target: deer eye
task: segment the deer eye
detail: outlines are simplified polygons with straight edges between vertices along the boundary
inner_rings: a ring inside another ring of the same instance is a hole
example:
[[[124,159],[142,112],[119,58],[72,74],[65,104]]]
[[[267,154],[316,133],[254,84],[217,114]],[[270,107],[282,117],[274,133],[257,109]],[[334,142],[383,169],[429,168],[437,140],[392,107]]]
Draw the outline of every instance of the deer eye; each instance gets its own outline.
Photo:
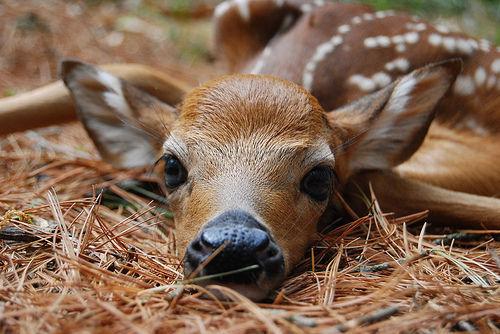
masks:
[[[185,182],[187,178],[187,172],[186,170],[179,160],[179,159],[172,155],[167,155],[164,157],[165,163],[165,183],[168,188],[175,188],[179,186]]]
[[[302,180],[300,186],[300,190],[310,196],[314,200],[319,202],[324,201],[329,197],[332,185],[333,177],[333,172],[331,168],[326,166],[317,166],[307,173]]]

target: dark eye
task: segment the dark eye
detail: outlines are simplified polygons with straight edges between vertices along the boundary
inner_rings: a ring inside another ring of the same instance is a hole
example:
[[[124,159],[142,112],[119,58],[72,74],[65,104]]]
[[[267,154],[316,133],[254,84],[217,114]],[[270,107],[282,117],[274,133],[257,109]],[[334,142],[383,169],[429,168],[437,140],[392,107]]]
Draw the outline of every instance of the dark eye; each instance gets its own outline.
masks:
[[[187,174],[186,170],[181,163],[175,156],[171,155],[167,155],[164,157],[165,163],[165,183],[168,188],[175,188],[179,186],[185,182],[187,178]]]
[[[317,201],[325,201],[329,197],[333,179],[333,173],[332,169],[326,166],[318,166],[313,169],[308,173],[304,177],[301,182],[300,188],[302,192],[307,194],[313,199]]]

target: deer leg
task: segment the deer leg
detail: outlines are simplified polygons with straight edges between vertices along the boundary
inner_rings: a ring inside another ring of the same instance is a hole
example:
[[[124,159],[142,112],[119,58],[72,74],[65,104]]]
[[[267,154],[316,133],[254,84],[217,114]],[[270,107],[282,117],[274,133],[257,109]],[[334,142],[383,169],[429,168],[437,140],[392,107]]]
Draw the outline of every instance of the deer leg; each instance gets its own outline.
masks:
[[[393,212],[399,215],[410,214],[418,211],[429,210],[429,221],[445,226],[473,228],[500,229],[500,199],[493,198],[444,189],[418,181],[404,178],[393,172],[381,171],[363,173],[349,183],[346,188],[346,194],[349,199],[353,199],[359,195],[359,185],[366,194],[370,183],[382,209],[387,212]],[[353,201],[355,208],[359,211],[361,204],[359,200]]]

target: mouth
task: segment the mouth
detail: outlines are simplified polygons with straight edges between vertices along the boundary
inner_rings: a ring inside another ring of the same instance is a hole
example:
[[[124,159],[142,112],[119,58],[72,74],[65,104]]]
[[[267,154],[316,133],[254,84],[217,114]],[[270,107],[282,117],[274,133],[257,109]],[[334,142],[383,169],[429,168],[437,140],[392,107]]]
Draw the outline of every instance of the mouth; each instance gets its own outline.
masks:
[[[185,277],[191,277],[186,281],[208,289],[208,291],[219,299],[223,300],[227,300],[229,296],[221,286],[235,291],[247,298],[253,301],[263,301],[284,278],[284,261],[281,257],[271,269],[267,265],[267,269],[257,264],[255,264],[224,272],[213,272],[213,270],[201,269],[196,275],[197,268],[193,268],[189,262],[185,260]]]

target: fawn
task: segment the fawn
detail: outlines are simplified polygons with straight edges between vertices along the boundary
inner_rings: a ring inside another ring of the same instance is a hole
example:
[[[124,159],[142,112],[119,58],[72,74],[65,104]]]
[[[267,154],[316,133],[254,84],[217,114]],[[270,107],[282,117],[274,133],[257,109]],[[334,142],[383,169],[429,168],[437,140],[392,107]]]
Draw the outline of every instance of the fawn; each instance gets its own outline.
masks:
[[[255,271],[226,276],[202,284],[220,283],[231,287],[253,300],[264,299],[298,262],[311,242],[319,222],[331,216],[335,190],[342,192],[357,210],[363,210],[353,195],[356,184],[364,188],[371,184],[384,209],[398,213],[409,213],[429,209],[431,221],[441,224],[479,228],[500,228],[500,200],[495,198],[500,184],[499,118],[500,55],[489,43],[451,32],[411,17],[393,12],[374,12],[362,5],[276,0],[236,1],[223,2],[215,11],[217,44],[232,70],[243,72],[215,79],[190,91],[182,84],[147,67],[127,65],[109,67],[105,70],[77,61],[69,60],[62,63],[61,75],[76,105],[77,113],[103,158],[117,167],[130,168],[152,164],[160,155],[165,162],[165,181],[170,205],[175,217],[177,243],[180,255],[185,258],[185,273],[190,274],[202,265],[199,275],[227,272],[258,263]],[[12,132],[10,125],[20,113],[33,115],[32,123],[20,126],[29,127],[68,120],[71,106],[62,84],[58,83],[28,94],[0,101],[0,117],[3,133]],[[203,263],[216,249],[219,253],[207,264]]]

